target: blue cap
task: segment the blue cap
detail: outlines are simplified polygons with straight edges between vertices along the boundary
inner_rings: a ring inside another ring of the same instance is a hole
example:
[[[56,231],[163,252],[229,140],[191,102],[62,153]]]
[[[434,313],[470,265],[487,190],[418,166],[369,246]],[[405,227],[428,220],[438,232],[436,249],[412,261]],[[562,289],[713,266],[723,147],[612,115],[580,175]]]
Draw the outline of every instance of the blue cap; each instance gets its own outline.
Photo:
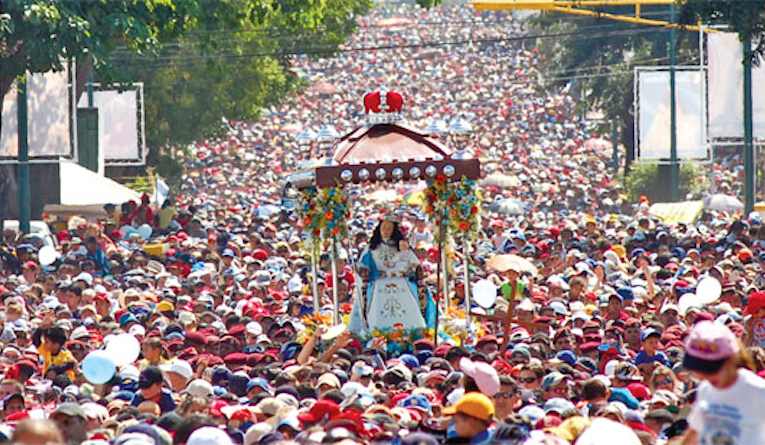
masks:
[[[122,314],[119,319],[119,323],[120,327],[124,327],[126,325],[131,322],[136,322],[138,321],[136,317],[133,313],[127,312],[129,313]]]
[[[373,375],[375,369],[368,365],[360,365],[355,368],[355,372],[360,376],[364,377]]]
[[[637,398],[626,388],[618,388],[612,387],[610,390],[609,402],[615,401],[624,403],[628,408],[633,409],[637,409],[639,406],[639,402]]]
[[[645,249],[641,248],[636,248],[631,251],[631,257],[634,258],[641,255],[645,255],[646,252]]]
[[[267,392],[271,391],[270,387],[266,379],[262,377],[256,377],[258,378],[251,379],[247,385],[246,390],[248,393],[252,388],[258,387],[262,389]]]
[[[419,361],[414,355],[410,354],[404,354],[399,357],[399,358],[408,368],[413,369],[419,367]]]
[[[231,378],[232,374],[231,370],[224,366],[219,366],[214,369],[212,375],[211,379],[211,383],[215,386],[216,385],[226,385]]]
[[[627,286],[622,286],[617,289],[616,293],[620,296],[622,300],[634,300],[635,296],[633,291],[631,287]]]
[[[646,238],[644,233],[640,231],[636,231],[633,237],[634,240],[640,242],[645,241]]]
[[[429,413],[432,413],[432,409],[431,404],[427,397],[421,394],[412,395],[404,399],[399,402],[399,406],[406,408],[411,408],[415,409]]]
[[[556,358],[572,366],[576,365],[577,358],[576,354],[573,352],[569,350],[561,350],[556,356]]]
[[[550,399],[546,401],[544,405],[544,409],[545,413],[555,412],[561,414],[568,410],[576,409],[573,403],[566,399],[558,397]]]
[[[647,329],[641,333],[641,342],[646,340],[647,339],[652,336],[660,337],[661,333],[655,329],[651,328],[650,328],[648,329]]]
[[[221,255],[223,257],[232,257],[232,258],[236,256],[233,250],[231,249],[224,249]]]

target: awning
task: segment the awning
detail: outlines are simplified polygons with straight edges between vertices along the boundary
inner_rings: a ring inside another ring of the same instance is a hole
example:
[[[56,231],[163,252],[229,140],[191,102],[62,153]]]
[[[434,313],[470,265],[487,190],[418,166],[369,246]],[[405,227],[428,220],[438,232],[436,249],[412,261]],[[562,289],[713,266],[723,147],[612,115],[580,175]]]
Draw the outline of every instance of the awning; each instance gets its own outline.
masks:
[[[680,223],[691,224],[700,216],[704,208],[703,201],[688,201],[677,203],[657,203],[650,206],[650,213],[660,219],[667,224],[673,224]]]
[[[69,162],[60,162],[60,204],[49,204],[44,207],[44,212],[63,216],[80,215],[90,220],[106,216],[103,210],[103,205],[110,203],[118,206],[125,202],[130,201],[140,202],[141,194],[117,182],[96,173],[75,163]]]

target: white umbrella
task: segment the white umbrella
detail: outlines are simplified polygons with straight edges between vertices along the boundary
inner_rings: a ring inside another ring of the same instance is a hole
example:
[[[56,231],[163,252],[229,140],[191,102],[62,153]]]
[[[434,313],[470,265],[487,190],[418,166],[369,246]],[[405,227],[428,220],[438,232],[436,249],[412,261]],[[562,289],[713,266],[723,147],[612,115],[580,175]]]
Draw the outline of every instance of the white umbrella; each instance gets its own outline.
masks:
[[[521,215],[526,213],[526,207],[524,203],[516,199],[499,199],[489,204],[488,209],[491,212],[500,214],[505,215]]]
[[[733,196],[722,194],[715,194],[704,199],[704,205],[706,210],[730,212],[741,212],[744,208],[744,204],[737,198]]]
[[[258,206],[257,211],[258,216],[261,217],[267,218],[281,211],[281,207],[271,204],[267,204]]]
[[[501,188],[517,187],[520,186],[520,181],[517,176],[513,175],[508,175],[496,173],[489,175],[481,181],[481,185],[486,186],[495,186]]]

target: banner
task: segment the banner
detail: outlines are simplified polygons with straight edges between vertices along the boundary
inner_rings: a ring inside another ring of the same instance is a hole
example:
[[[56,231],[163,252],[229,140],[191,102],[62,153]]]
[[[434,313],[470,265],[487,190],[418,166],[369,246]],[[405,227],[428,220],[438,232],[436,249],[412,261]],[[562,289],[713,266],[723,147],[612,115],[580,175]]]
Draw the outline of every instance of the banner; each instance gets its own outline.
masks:
[[[75,117],[73,110],[74,95],[69,83],[69,64],[65,63],[66,70],[58,72],[51,71],[43,74],[27,74],[28,143],[29,159],[42,158],[74,157],[76,139],[72,136],[77,132],[72,130]],[[2,133],[0,137],[0,158],[10,159],[18,157],[18,128],[17,93],[15,86],[3,99],[2,124]]]
[[[638,154],[639,160],[657,160],[670,158],[671,114],[670,91],[670,73],[666,70],[636,70],[637,80],[636,126]],[[703,72],[695,70],[676,70],[675,75],[676,109],[676,139],[677,156],[679,160],[707,159],[705,124],[704,92],[704,79]]]
[[[99,109],[99,146],[103,154],[105,163],[109,165],[119,164],[144,165],[145,146],[143,131],[142,84],[134,84],[133,89],[121,92],[114,90],[99,90],[93,92],[93,106]],[[83,94],[80,98],[78,107],[88,107],[88,101],[87,94]]]

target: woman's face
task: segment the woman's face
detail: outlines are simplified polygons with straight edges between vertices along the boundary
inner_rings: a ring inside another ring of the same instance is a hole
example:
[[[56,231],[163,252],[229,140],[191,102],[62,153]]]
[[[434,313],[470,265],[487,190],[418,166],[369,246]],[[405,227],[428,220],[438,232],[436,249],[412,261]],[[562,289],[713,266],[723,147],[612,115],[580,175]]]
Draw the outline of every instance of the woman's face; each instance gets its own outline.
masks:
[[[394,229],[394,225],[392,222],[388,221],[383,221],[380,226],[380,233],[383,239],[384,238],[390,238],[393,234]]]

